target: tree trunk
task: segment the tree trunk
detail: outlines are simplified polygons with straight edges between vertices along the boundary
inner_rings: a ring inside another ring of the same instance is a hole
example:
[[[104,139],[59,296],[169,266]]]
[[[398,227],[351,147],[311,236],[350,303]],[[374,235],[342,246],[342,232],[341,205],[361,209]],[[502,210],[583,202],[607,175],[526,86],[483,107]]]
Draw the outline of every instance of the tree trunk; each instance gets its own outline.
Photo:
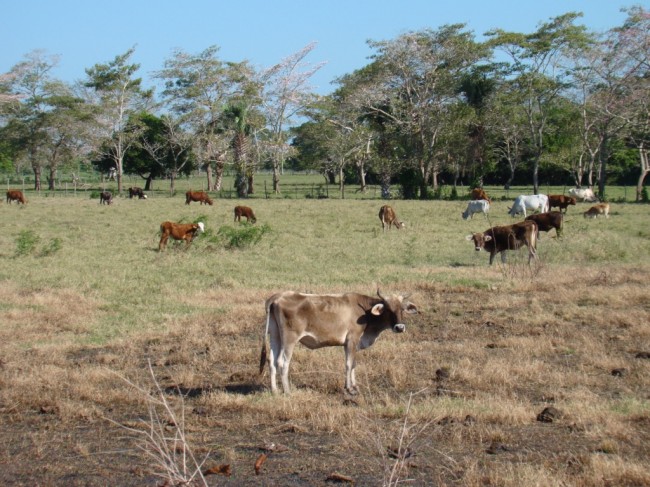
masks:
[[[33,169],[35,181],[34,182],[34,188],[37,192],[41,190],[41,184],[42,170],[41,166],[37,164],[33,164]]]
[[[387,172],[383,172],[380,177],[381,183],[381,193],[382,199],[391,199],[391,189],[390,191],[391,183],[391,175]]]
[[[608,154],[608,150],[607,146],[608,142],[608,138],[604,137],[602,141],[602,147],[599,152],[600,156],[600,160],[598,180],[598,187],[599,193],[598,195],[602,202],[605,198],[606,169]]]
[[[145,185],[144,190],[147,191],[151,191],[151,189],[153,178],[152,174],[149,174],[145,179]]]
[[[341,199],[344,199],[344,183],[345,183],[344,179],[343,163],[339,168],[339,183],[340,195]]]
[[[273,191],[276,195],[280,193],[280,175],[281,167],[280,162],[274,159],[273,164]]]
[[[360,186],[359,191],[362,193],[366,193],[367,190],[365,177],[366,175],[364,162],[362,161],[357,164],[357,165],[359,181],[360,181]]]
[[[251,170],[247,176],[247,183],[248,187],[247,194],[249,195],[254,194],[254,174]]]
[[[534,195],[538,195],[539,193],[539,155],[535,157],[533,167],[533,193]]]
[[[212,168],[210,163],[209,161],[204,165],[205,171],[206,169],[207,185],[207,189],[208,191],[212,190],[213,185],[212,176],[213,176],[212,172]]]
[[[215,162],[215,174],[214,191],[221,191],[223,182],[223,175],[225,164],[225,156],[219,156]]]
[[[50,191],[54,191],[56,186],[55,181],[56,183],[56,177],[57,171],[56,167],[50,167],[50,173],[48,183],[48,188]]]
[[[643,191],[644,181],[646,177],[650,172],[650,165],[648,159],[648,154],[646,150],[642,147],[639,148],[640,162],[641,172],[637,183],[636,194],[636,201],[638,202],[642,201],[642,195]]]

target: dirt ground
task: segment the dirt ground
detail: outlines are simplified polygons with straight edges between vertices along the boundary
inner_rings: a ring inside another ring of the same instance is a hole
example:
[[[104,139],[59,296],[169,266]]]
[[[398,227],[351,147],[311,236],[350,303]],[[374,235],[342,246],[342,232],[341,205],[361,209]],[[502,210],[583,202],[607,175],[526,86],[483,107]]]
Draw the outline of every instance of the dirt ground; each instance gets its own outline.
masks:
[[[201,471],[227,464],[231,474],[206,474],[206,484],[231,486],[374,485],[388,484],[389,471],[399,459],[403,467],[397,477],[414,485],[647,485],[650,432],[648,336],[649,301],[642,300],[648,276],[642,272],[629,278],[622,270],[599,280],[597,273],[591,276],[594,292],[577,305],[575,296],[559,297],[552,286],[539,285],[536,294],[458,286],[420,285],[415,292],[422,308],[399,343],[394,337],[382,337],[386,344],[364,351],[358,359],[374,392],[351,398],[341,393],[343,353],[335,350],[332,378],[320,382],[308,373],[312,367],[326,367],[322,351],[308,351],[298,356],[292,370],[295,398],[275,398],[268,393],[268,376],[257,378],[259,330],[251,329],[238,334],[199,336],[194,329],[143,337],[121,343],[95,347],[67,345],[61,348],[7,352],[0,360],[0,421],[3,441],[0,447],[0,485],[133,486],[168,485],[155,461],[139,448],[141,433],[152,425],[147,403],[119,377],[145,384],[150,362],[165,398],[177,409],[182,395],[185,432],[193,453],[204,462]],[[413,428],[408,448],[399,449],[398,436],[383,438],[381,432],[400,424],[405,415],[398,407],[415,390]],[[235,366],[224,358],[225,350],[245,342],[247,364]],[[417,372],[389,371],[388,361],[403,362]],[[574,398],[573,376],[584,383],[584,401]],[[541,303],[541,312],[522,315],[516,311],[522,301],[534,308]],[[173,436],[177,430],[161,413],[162,430]],[[505,371],[489,365],[511,353],[515,359],[503,361]],[[322,417],[332,410],[335,425],[323,427]],[[379,431],[364,437],[362,424],[372,424]],[[451,405],[449,415],[437,408],[441,402]],[[256,474],[255,464],[263,453],[267,456]],[[535,356],[526,366],[516,357]],[[506,400],[505,410],[495,411],[495,404]],[[619,298],[598,298],[600,290]],[[552,309],[542,303],[554,301]]]

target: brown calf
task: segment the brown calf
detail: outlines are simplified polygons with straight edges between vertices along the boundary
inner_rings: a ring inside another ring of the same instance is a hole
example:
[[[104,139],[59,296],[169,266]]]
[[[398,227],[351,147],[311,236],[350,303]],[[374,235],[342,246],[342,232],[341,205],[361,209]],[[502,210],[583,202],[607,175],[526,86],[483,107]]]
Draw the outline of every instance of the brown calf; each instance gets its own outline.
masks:
[[[392,207],[388,205],[385,205],[380,208],[379,215],[382,224],[382,228],[385,233],[387,226],[389,230],[393,224],[397,229],[405,228],[405,223],[398,220],[395,212]]]
[[[131,199],[137,196],[139,200],[140,199],[147,199],[147,195],[145,194],[144,193],[143,189],[139,187],[130,187],[128,190],[129,194],[129,198]]]
[[[186,192],[186,204],[189,205],[192,201],[196,202],[200,202],[201,205],[205,204],[209,205],[213,205],[213,201],[206,192],[200,191],[194,192],[190,190]]]
[[[111,192],[107,191],[104,191],[100,193],[100,204],[104,204],[109,205],[113,202],[112,201],[113,196]]]
[[[161,233],[161,238],[159,244],[159,251],[163,251],[165,248],[170,235],[174,240],[184,240],[186,243],[186,248],[188,248],[195,237],[198,233],[202,233],[204,230],[204,226],[203,222],[184,224],[166,221],[162,223],[160,227]]]
[[[12,201],[17,201],[18,203],[25,204],[27,201],[24,196],[21,190],[8,190],[6,193],[6,199],[7,203],[11,204]]]
[[[473,200],[485,200],[489,202],[491,202],[491,200],[482,188],[475,188],[471,191],[471,195],[470,199]]]
[[[548,195],[549,207],[551,209],[557,206],[560,210],[564,210],[564,213],[566,213],[569,205],[576,205],[576,198],[572,196],[558,195]]]
[[[245,217],[249,222],[256,223],[256,218],[253,211],[250,207],[244,206],[236,206],[234,209],[234,221],[238,221],[241,222],[241,217]]]
[[[591,207],[590,209],[583,213],[584,218],[596,218],[600,215],[604,215],[607,219],[609,217],[610,205],[607,203],[600,203]]]
[[[538,230],[535,222],[528,220],[511,225],[492,227],[482,233],[476,233],[466,236],[467,240],[473,241],[476,251],[484,250],[490,253],[489,264],[492,265],[495,255],[501,253],[501,262],[506,263],[506,256],[505,251],[510,250],[516,250],[520,248],[524,245],[528,247],[529,256],[528,263],[536,256],[536,247]]]
[[[563,224],[563,214],[559,211],[552,211],[550,212],[530,215],[524,219],[527,221],[533,221],[537,224],[538,230],[537,236],[539,240],[539,231],[547,232],[554,228],[556,231],[556,236],[560,238]]]

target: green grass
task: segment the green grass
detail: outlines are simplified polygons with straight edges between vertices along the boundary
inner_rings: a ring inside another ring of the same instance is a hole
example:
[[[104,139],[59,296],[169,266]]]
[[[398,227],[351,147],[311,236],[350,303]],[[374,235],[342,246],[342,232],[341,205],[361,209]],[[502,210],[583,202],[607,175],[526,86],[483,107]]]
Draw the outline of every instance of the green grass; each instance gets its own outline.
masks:
[[[390,290],[408,283],[444,283],[482,289],[504,278],[497,263],[488,274],[488,255],[475,252],[464,236],[490,227],[484,216],[477,215],[470,222],[461,220],[463,201],[395,201],[391,203],[407,226],[404,230],[393,229],[383,234],[377,214],[382,201],[368,200],[262,199],[249,201],[259,219],[256,225],[233,223],[232,210],[237,200],[217,200],[214,206],[185,205],[183,196],[135,200],[119,197],[112,206],[105,206],[90,198],[33,196],[25,207],[5,206],[0,214],[0,223],[5,230],[0,237],[0,283],[11,284],[24,291],[66,289],[97,302],[100,310],[86,322],[88,334],[77,339],[95,342],[145,330],[159,330],[185,315],[200,314],[201,310],[183,303],[183,297],[222,288],[260,291],[264,294],[288,288],[304,291],[338,292],[352,289],[373,294],[377,287]],[[647,205],[613,205],[611,219],[584,220],[581,214],[587,203],[569,209],[564,238],[559,240],[544,234],[538,248],[541,262],[553,266],[572,265],[597,266],[612,262],[629,264],[650,262],[650,238],[638,229],[647,223]],[[183,246],[169,245],[167,253],[157,252],[159,223],[165,220],[188,221],[204,220],[209,238],[198,238],[186,252]],[[507,202],[495,201],[489,216],[493,225],[513,222],[507,215]],[[525,250],[508,257],[513,264],[525,262]],[[480,276],[469,276],[460,269],[476,269]]]

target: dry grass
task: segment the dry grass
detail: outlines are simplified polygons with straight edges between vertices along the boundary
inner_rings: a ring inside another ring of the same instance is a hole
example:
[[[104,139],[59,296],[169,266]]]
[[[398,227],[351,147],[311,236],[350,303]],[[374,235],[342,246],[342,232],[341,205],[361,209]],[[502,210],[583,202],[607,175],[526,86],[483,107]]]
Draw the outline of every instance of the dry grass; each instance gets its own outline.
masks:
[[[0,449],[1,483],[33,484],[150,485],[156,482],[152,463],[137,449],[135,440],[105,419],[132,426],[149,421],[150,396],[125,384],[152,384],[148,364],[174,412],[183,404],[186,439],[206,465],[231,464],[232,478],[206,477],[208,483],[324,485],[330,472],[339,472],[366,486],[410,478],[418,485],[648,485],[650,479],[646,448],[650,437],[650,362],[636,354],[650,351],[650,311],[646,294],[650,273],[650,240],[638,228],[647,216],[646,206],[620,206],[609,220],[586,221],[570,212],[563,240],[543,236],[539,247],[540,263],[529,270],[524,251],[509,256],[509,264],[487,267],[487,255],[475,253],[463,235],[487,228],[485,220],[461,221],[462,202],[393,202],[401,219],[409,222],[406,230],[381,234],[377,201],[251,201],[259,220],[272,228],[259,244],[244,250],[227,250],[198,239],[187,252],[171,246],[166,254],[158,254],[156,227],[164,219],[192,221],[201,215],[212,232],[231,223],[231,201],[221,199],[212,207],[185,206],[182,198],[139,201],[120,199],[111,207],[100,207],[96,201],[67,198],[32,198],[27,208],[3,208],[0,220],[10,230],[0,235],[0,408],[6,441]],[[266,377],[257,377],[266,296],[281,289],[321,292],[357,291],[371,294],[377,290],[412,292],[421,314],[409,321],[405,335],[386,335],[358,357],[357,377],[363,393],[353,400],[342,395],[343,353],[340,349],[309,350],[297,347],[290,372],[295,392],[289,397],[270,395]],[[32,229],[41,242],[61,238],[61,248],[52,254],[15,255],[16,240],[23,229]],[[277,443],[288,449],[271,452],[258,477],[252,468],[262,446]],[[551,424],[535,420],[546,406],[556,407],[563,415]],[[392,459],[388,449],[399,447],[400,437],[413,455]],[[506,223],[504,202],[493,207],[492,222]]]

